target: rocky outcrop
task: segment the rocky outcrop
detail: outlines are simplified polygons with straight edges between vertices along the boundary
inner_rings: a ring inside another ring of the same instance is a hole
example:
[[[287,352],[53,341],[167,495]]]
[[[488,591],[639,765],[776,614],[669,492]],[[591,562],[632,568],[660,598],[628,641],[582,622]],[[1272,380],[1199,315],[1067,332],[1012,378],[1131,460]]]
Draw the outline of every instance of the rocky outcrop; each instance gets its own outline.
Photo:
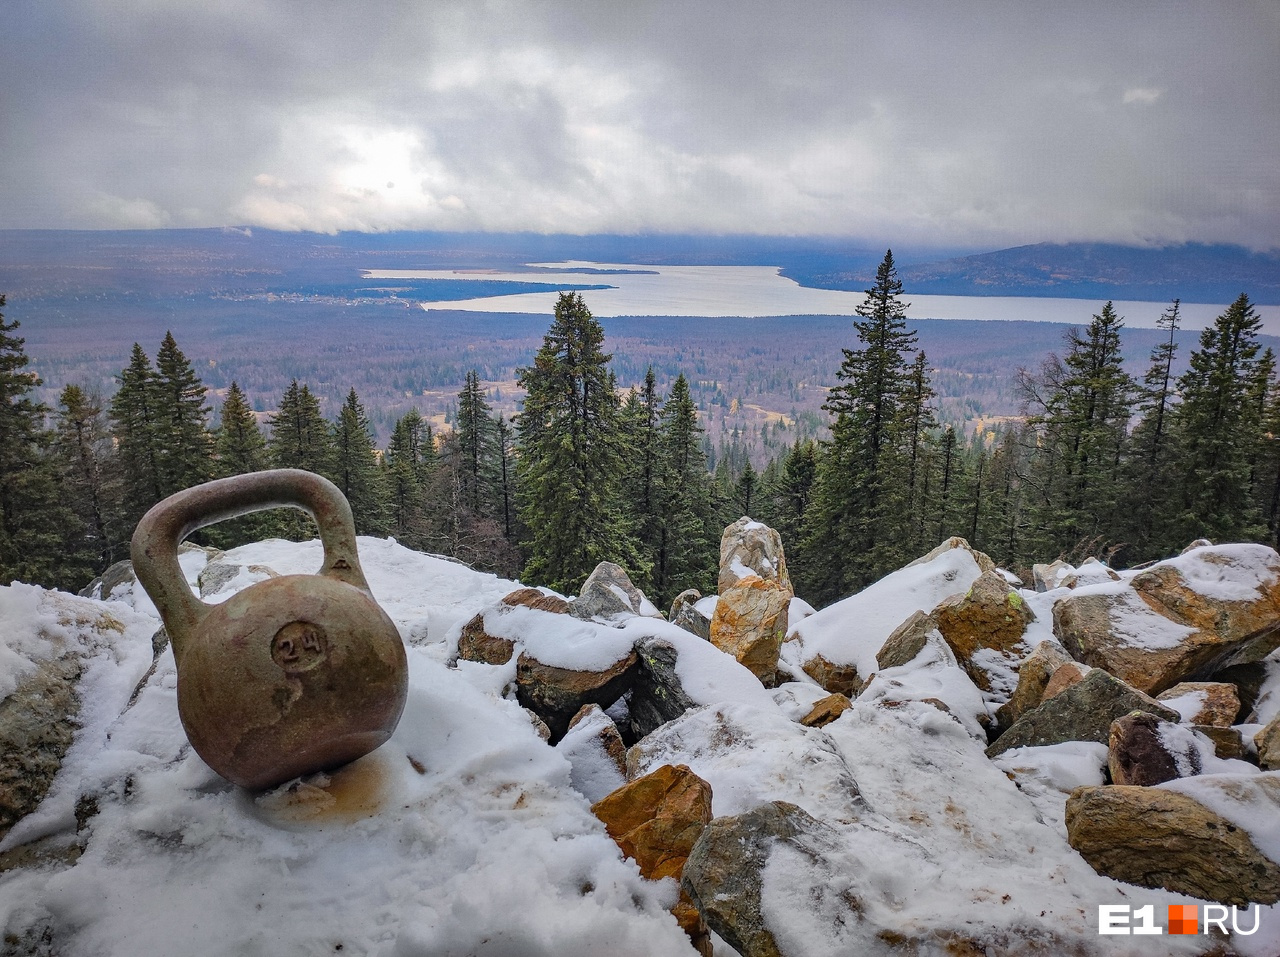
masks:
[[[996,716],[999,728],[1004,731],[1026,712],[1039,705],[1045,696],[1045,690],[1054,672],[1062,665],[1072,661],[1057,642],[1043,641],[1021,663],[1018,670],[1018,681],[1015,689],[1008,701],[997,709]]]
[[[710,640],[718,648],[732,655],[769,687],[775,685],[779,650],[786,632],[788,607],[794,593],[787,571],[780,538],[775,530],[742,517],[726,528],[722,537],[719,580],[719,598],[710,625]]]
[[[1088,665],[1104,668],[1141,691],[1156,694],[1183,680],[1201,677],[1228,666],[1260,660],[1280,645],[1280,554],[1261,544],[1195,548],[1178,558],[1157,564],[1133,577],[1127,584],[1114,583],[1080,588],[1054,605],[1055,632],[1072,655]]]
[[[1209,725],[1226,728],[1234,724],[1241,709],[1241,701],[1236,687],[1228,682],[1215,681],[1211,682],[1182,682],[1160,693],[1156,698],[1181,713],[1185,722],[1194,725]]]
[[[643,877],[653,881],[669,877],[680,880],[690,853],[712,818],[712,794],[710,786],[685,766],[666,765],[625,785],[593,805],[592,809],[625,856],[635,860]],[[702,957],[711,957],[710,935],[698,909],[683,888],[673,913]]]
[[[806,727],[823,727],[835,720],[852,706],[851,700],[843,694],[835,693],[816,701],[808,714],[801,718],[800,723]]]
[[[612,562],[600,562],[584,582],[579,595],[571,604],[570,613],[576,617],[588,620],[614,621],[635,616],[662,617],[657,609],[631,581],[624,569]]]
[[[83,671],[78,657],[66,656],[44,661],[19,681],[16,689],[0,701],[0,840],[23,817],[35,810],[47,792],[73,739],[80,702],[74,686]]]
[[[1181,777],[1199,774],[1201,770],[1200,755],[1190,732],[1180,726],[1145,712],[1135,712],[1113,721],[1110,731],[1108,746],[1108,767],[1112,783],[1118,785],[1152,786]]]
[[[989,758],[1016,747],[1049,745],[1069,741],[1093,741],[1104,744],[1108,742],[1112,722],[1135,710],[1149,712],[1168,721],[1178,721],[1178,714],[1100,669],[1093,669],[1080,681],[1025,714],[1018,720],[986,750]]]
[[[676,671],[678,651],[671,642],[661,638],[649,638],[639,643],[636,648],[638,661],[633,688],[629,703],[630,732],[633,740],[638,740],[664,724],[679,717],[696,704],[685,692]]]
[[[739,815],[716,818],[705,828],[686,861],[681,884],[710,927],[743,957],[781,957],[781,953],[761,909],[761,889],[764,869],[774,844],[783,842],[811,856],[826,841],[829,829],[800,808],[787,802],[774,801]]]
[[[992,690],[997,671],[1010,671],[1024,654],[1023,635],[1028,625],[1035,620],[1034,614],[1021,597],[996,570],[983,572],[964,596],[954,596],[941,603],[934,611],[938,629],[952,649],[958,661],[982,690]]]
[[[1160,888],[1206,900],[1242,906],[1251,903],[1270,904],[1280,900],[1280,866],[1262,853],[1244,829],[1186,794],[1162,787],[1108,786],[1077,788],[1065,804],[1068,841],[1099,874],[1144,887]],[[1270,774],[1235,778],[1197,779],[1198,784],[1215,788],[1219,800],[1244,804],[1259,802],[1280,814],[1280,780]]]

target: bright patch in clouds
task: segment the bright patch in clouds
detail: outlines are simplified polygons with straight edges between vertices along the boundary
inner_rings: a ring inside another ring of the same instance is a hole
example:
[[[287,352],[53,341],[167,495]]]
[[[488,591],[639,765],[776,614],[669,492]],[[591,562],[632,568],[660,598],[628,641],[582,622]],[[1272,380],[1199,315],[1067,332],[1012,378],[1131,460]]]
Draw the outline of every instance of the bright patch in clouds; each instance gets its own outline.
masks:
[[[1147,105],[1154,104],[1162,96],[1164,91],[1158,88],[1144,87],[1134,87],[1126,90],[1123,95],[1123,103],[1127,105],[1132,104]]]

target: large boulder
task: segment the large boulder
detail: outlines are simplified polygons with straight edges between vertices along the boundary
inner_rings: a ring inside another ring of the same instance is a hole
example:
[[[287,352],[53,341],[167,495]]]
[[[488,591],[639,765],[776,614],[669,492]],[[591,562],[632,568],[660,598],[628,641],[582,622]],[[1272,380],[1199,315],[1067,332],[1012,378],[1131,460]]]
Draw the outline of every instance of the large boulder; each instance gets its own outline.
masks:
[[[611,562],[601,562],[586,579],[577,598],[572,602],[570,613],[577,617],[611,622],[635,616],[661,617],[660,612],[631,581],[623,568]]]
[[[824,846],[832,843],[831,830],[794,804],[778,801],[761,805],[743,814],[716,818],[705,828],[684,865],[682,888],[696,905],[710,927],[743,957],[783,957],[762,910],[762,889],[765,867],[777,844],[786,844],[811,858],[819,857]]]
[[[1135,710],[1149,712],[1168,721],[1176,722],[1180,718],[1177,713],[1100,669],[1093,669],[1080,681],[1023,715],[986,750],[990,758],[1012,748],[1044,746],[1069,741],[1092,741],[1104,744],[1108,742],[1112,722]]]
[[[1228,666],[1260,660],[1280,645],[1280,555],[1265,545],[1202,546],[1140,572],[1128,581],[1080,587],[1054,604],[1054,631],[1072,655],[1084,663],[1105,669],[1140,690],[1154,695],[1184,680],[1205,677]]]
[[[937,632],[938,623],[936,615],[917,610],[892,632],[876,655],[877,667],[883,669],[905,666],[915,659],[925,647],[929,635]]]
[[[464,660],[499,665],[509,663],[514,652],[518,637],[511,634],[491,634],[486,625],[486,621],[493,621],[492,631],[503,631],[497,622],[501,617],[510,614],[513,608],[528,608],[551,614],[563,614],[569,610],[568,602],[558,596],[545,594],[533,588],[521,588],[506,594],[498,604],[475,615],[464,625],[458,639],[457,656]]]
[[[690,588],[680,593],[673,601],[669,615],[669,622],[706,640],[710,640],[710,619],[697,608],[702,596],[697,589]]]
[[[573,718],[565,735],[554,747],[570,761],[571,771],[570,778],[572,786],[592,802],[599,800],[626,783],[625,745],[618,728],[610,717],[596,703],[584,706]]]
[[[718,648],[732,655],[768,686],[775,685],[779,650],[788,624],[788,609],[794,593],[787,571],[780,538],[774,529],[742,517],[726,528],[722,537],[719,582],[719,597],[710,624],[710,640]]]
[[[1254,735],[1254,742],[1260,766],[1267,770],[1280,770],[1280,713]]]
[[[0,701],[0,840],[23,817],[35,810],[47,793],[73,739],[80,702],[75,685],[83,670],[79,657],[69,656],[44,660],[17,683],[16,689]]]
[[[799,622],[788,635],[786,656],[828,691],[852,695],[880,667],[876,657],[891,635],[916,612],[928,614],[949,597],[965,594],[984,572],[994,567],[987,556],[972,549],[962,538],[951,538],[929,553],[853,595],[823,609]]]
[[[1017,685],[1009,699],[997,709],[996,716],[999,728],[1005,731],[1021,716],[1041,703],[1045,696],[1045,690],[1053,674],[1061,666],[1072,660],[1057,642],[1045,640],[1039,643],[1033,651],[1019,664]]]
[[[593,703],[608,708],[632,687],[637,661],[635,651],[598,670],[592,667],[563,667],[543,662],[526,650],[519,655],[516,673],[517,697],[521,705],[532,711],[546,723],[551,732],[552,741],[557,741],[564,735],[573,716],[585,705]]]
[[[957,659],[978,686],[986,691],[1002,690],[1007,694],[1014,690],[1017,663],[1025,654],[1023,635],[1028,625],[1036,619],[1034,614],[1016,590],[995,570],[983,572],[965,594],[953,596],[943,601],[934,612],[938,629],[951,647]]]
[[[642,876],[650,881],[669,877],[680,880],[690,853],[712,818],[712,794],[710,786],[685,766],[664,765],[650,773],[626,784],[594,804],[591,809],[626,856],[636,861]],[[683,889],[672,912],[703,957],[711,957],[710,937],[698,909]]]
[[[1251,903],[1270,904],[1280,901],[1280,865],[1266,856],[1234,813],[1280,815],[1280,775],[1265,774],[1239,777],[1228,775],[1195,778],[1157,787],[1121,786],[1083,787],[1073,791],[1065,806],[1069,842],[1098,873],[1138,886],[1164,889],[1206,900],[1242,906]]]
[[[628,708],[631,736],[634,741],[642,738],[666,723],[679,717],[697,704],[685,691],[677,671],[679,652],[676,646],[667,638],[653,637],[637,643],[638,666]]]
[[[1145,712],[1134,712],[1117,719],[1111,726],[1108,744],[1108,767],[1112,783],[1118,785],[1152,786],[1181,777],[1199,774],[1201,770],[1200,755],[1190,731]]]
[[[1241,710],[1241,702],[1236,685],[1223,681],[1207,682],[1182,682],[1156,695],[1157,699],[1180,713],[1185,723],[1196,725],[1209,725],[1226,728],[1233,725]]]
[[[781,584],[790,584],[781,537],[773,528],[743,516],[725,528],[722,537],[717,591],[721,594],[745,578],[753,576]]]

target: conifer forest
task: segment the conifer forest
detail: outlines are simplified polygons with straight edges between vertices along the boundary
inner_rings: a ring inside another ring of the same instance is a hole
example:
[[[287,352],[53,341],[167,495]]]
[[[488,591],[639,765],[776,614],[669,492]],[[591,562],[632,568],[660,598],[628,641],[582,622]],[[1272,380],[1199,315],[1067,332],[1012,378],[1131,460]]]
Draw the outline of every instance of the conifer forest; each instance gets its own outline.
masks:
[[[137,343],[110,399],[67,383],[53,409],[40,403],[17,323],[0,318],[0,577],[77,591],[127,553],[132,529],[145,510],[172,493],[207,480],[273,467],[303,468],[328,477],[347,495],[360,534],[393,537],[407,546],[571,594],[602,559],[619,563],[641,589],[663,605],[688,586],[713,591],[721,529],[743,514],[779,529],[798,594],[819,606],[849,594],[957,534],[1011,570],[1059,557],[1131,566],[1174,554],[1194,539],[1280,543],[1280,396],[1275,355],[1259,343],[1260,319],[1243,293],[1202,334],[1186,362],[1177,362],[1180,301],[1173,299],[1159,324],[1164,335],[1140,377],[1126,370],[1121,353],[1122,320],[1109,301],[1084,327],[1072,327],[1039,367],[1018,373],[1024,412],[995,431],[967,435],[939,423],[927,358],[905,317],[902,282],[887,252],[855,318],[835,383],[826,395],[824,437],[800,440],[759,470],[746,457],[721,456],[710,470],[698,411],[683,373],[662,389],[651,367],[639,388],[619,390],[603,330],[581,293],[561,293],[541,346],[517,375],[526,398],[514,418],[494,413],[477,372],[467,372],[451,430],[436,428],[415,408],[400,416],[382,450],[355,387],[330,422],[306,381],[291,381],[269,415],[255,414],[239,385],[231,382],[218,408],[171,333],[153,348]],[[268,537],[311,539],[315,529],[303,512],[278,510],[227,521],[197,534],[202,543],[225,548]]]

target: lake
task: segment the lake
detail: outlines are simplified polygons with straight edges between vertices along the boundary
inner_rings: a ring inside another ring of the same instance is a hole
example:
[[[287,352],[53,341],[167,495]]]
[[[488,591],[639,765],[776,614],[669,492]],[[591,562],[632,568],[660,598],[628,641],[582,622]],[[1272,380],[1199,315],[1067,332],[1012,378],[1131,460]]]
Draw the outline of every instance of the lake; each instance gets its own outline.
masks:
[[[805,287],[780,275],[778,266],[685,266],[617,264],[572,261],[530,264],[528,270],[517,272],[474,272],[443,270],[368,270],[363,274],[370,279],[429,279],[561,283],[566,286],[607,283],[613,288],[588,291],[582,295],[593,315],[602,318],[623,316],[758,317],[793,315],[854,315],[864,293]],[[908,293],[902,298],[911,304],[907,315],[914,319],[1023,320],[1085,325],[1102,306],[1101,300],[1016,297],[915,296]],[[551,314],[557,293],[537,292],[421,304],[424,309],[442,308],[479,312]],[[1115,301],[1114,307],[1130,327],[1152,328],[1169,302]],[[1180,311],[1183,329],[1203,329],[1225,310],[1226,304],[1183,303]],[[1280,306],[1255,306],[1267,334],[1280,335]],[[631,270],[601,277],[598,270]]]

